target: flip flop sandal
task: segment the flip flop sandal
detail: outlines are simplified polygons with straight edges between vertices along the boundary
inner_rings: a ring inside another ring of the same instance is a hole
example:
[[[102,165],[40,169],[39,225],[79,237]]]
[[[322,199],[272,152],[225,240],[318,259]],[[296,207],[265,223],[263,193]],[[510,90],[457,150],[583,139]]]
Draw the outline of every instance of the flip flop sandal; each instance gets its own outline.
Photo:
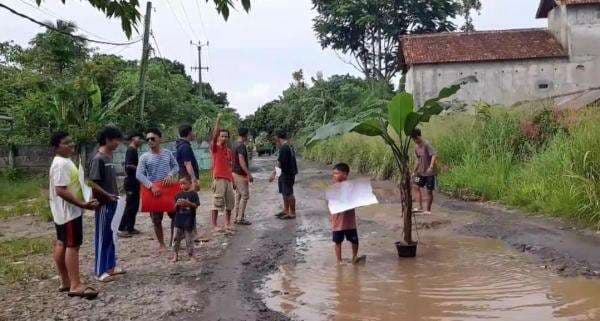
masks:
[[[118,267],[116,267],[113,272],[108,275],[112,276],[126,274],[126,271]]]
[[[352,261],[353,264],[357,264],[361,263],[366,262],[366,255],[362,255],[357,257]]]
[[[284,215],[280,217],[279,218],[283,220],[295,219],[296,217],[297,216]]]
[[[245,220],[242,220],[238,223],[241,225],[252,225],[252,223],[244,219]]]
[[[68,286],[64,287],[60,287],[58,288],[58,292],[68,292],[70,289],[70,287]]]
[[[105,272],[99,277],[96,279],[100,282],[106,283],[109,282],[114,281],[114,277],[108,273]]]
[[[68,296],[71,297],[77,297],[84,298],[90,300],[95,299],[98,295],[98,291],[91,287],[87,287],[81,292],[68,292]]]
[[[286,213],[282,211],[283,212],[280,212],[274,215],[277,217],[281,217],[287,215],[287,213]]]

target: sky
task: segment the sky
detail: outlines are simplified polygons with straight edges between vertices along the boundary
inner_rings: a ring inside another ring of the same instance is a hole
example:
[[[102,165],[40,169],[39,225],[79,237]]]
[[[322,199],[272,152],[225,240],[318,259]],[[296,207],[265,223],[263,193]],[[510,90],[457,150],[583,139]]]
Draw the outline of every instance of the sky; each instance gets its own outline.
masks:
[[[203,66],[208,66],[209,70],[203,72],[203,82],[210,82],[214,90],[227,92],[231,105],[243,116],[251,114],[261,105],[278,97],[290,84],[292,71],[303,69],[306,80],[320,71],[326,76],[348,73],[360,76],[359,72],[342,60],[350,57],[341,57],[331,50],[321,48],[312,29],[312,19],[315,15],[310,0],[252,0],[252,11],[233,10],[227,22],[215,12],[212,0],[208,3],[203,0],[153,0],[152,28],[158,48],[157,55],[184,63],[189,74],[197,81],[198,75],[190,67],[197,66],[197,50],[189,42],[209,42],[209,46],[202,49]],[[1,0],[5,4],[20,12],[42,21],[50,21],[60,19],[76,22],[80,30],[80,34],[92,39],[116,42],[127,42],[118,20],[110,20],[89,5],[87,1],[67,0],[64,6],[60,0],[44,0],[42,7],[37,7],[34,0]],[[481,14],[473,18],[477,30],[541,27],[546,27],[546,19],[536,20],[535,15],[539,0],[482,0],[483,6]],[[35,34],[43,31],[42,27],[0,8],[0,42],[12,41],[24,47]],[[141,42],[128,46],[94,45],[99,52],[121,55],[129,59],[139,59],[141,55]],[[141,36],[135,33],[131,39],[137,39]],[[145,10],[145,1],[139,1],[143,4],[141,10]],[[140,33],[144,30],[140,24]]]

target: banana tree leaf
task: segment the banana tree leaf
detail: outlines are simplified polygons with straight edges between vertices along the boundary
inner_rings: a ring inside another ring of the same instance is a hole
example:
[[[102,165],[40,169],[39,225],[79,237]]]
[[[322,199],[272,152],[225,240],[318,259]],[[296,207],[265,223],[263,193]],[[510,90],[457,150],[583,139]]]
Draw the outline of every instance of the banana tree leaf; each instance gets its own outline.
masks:
[[[420,120],[420,122],[429,122],[431,116],[438,115],[444,110],[444,107],[437,101],[433,102],[431,102],[430,105],[423,107],[420,111],[421,115]]]
[[[90,99],[92,106],[92,108],[96,108],[101,106],[101,93],[100,89],[98,85],[94,83],[90,87],[90,91],[91,91],[90,95]]]
[[[478,81],[475,76],[469,76],[459,79],[449,86],[442,89],[439,93],[437,97],[430,99],[425,102],[423,106],[426,107],[438,101],[449,97],[453,95],[464,85],[471,83],[477,83]]]
[[[412,132],[418,125],[422,117],[422,115],[418,113],[414,112],[412,112],[407,116],[404,127],[404,132],[406,136],[410,136]]]
[[[396,95],[391,101],[388,106],[388,120],[391,125],[399,136],[402,136],[402,134],[406,120],[406,117],[413,111],[414,107],[413,97],[411,94],[403,92]]]
[[[355,127],[350,130],[353,132],[355,132],[362,135],[371,136],[378,136],[383,134],[383,130],[379,121],[380,120],[374,119],[369,119],[365,121],[356,125]]]
[[[323,126],[316,130],[314,134],[311,138],[306,144],[308,147],[321,140],[323,140],[349,132],[353,129],[359,124],[352,122],[345,122],[341,123],[330,123]]]

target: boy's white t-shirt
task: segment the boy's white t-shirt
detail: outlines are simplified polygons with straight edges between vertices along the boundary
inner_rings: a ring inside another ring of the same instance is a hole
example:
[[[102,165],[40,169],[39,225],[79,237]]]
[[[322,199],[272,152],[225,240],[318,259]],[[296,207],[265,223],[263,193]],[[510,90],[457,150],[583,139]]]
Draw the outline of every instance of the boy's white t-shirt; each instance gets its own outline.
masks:
[[[83,194],[79,179],[79,173],[78,169],[70,159],[59,156],[55,156],[51,165],[49,173],[49,202],[54,222],[59,225],[64,224],[82,215],[84,210],[70,203],[69,203],[56,194],[55,186],[63,187],[66,186],[69,191],[76,197],[81,200],[83,200]]]

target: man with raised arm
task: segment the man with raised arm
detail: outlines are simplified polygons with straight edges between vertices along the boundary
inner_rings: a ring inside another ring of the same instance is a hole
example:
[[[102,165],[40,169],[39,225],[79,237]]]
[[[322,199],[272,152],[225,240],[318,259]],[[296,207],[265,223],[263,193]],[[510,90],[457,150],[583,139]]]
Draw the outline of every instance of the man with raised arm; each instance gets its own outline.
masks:
[[[228,145],[230,137],[229,130],[220,128],[221,112],[217,117],[213,131],[211,146],[210,145],[213,167],[213,208],[211,212],[211,220],[214,232],[220,232],[224,230],[218,225],[218,215],[219,211],[225,211],[226,215],[225,226],[225,231],[230,233],[234,230],[231,224],[231,213],[235,204],[234,195],[232,165],[232,153]]]

